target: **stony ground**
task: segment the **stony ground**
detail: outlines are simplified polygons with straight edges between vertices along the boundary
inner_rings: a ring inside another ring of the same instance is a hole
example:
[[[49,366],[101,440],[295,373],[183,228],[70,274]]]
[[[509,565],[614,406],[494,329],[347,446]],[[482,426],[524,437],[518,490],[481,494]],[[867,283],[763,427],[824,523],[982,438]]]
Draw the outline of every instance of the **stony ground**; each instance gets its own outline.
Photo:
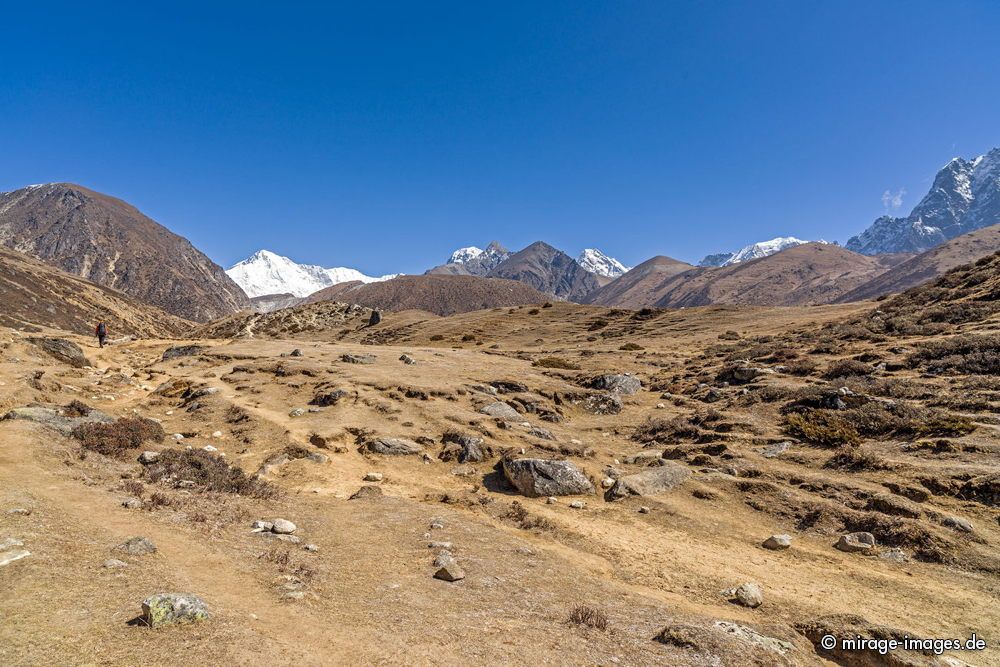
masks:
[[[641,313],[558,304],[439,317],[406,312],[367,328],[367,314],[339,318],[336,329],[282,321],[286,331],[267,331],[256,321],[253,338],[120,342],[102,350],[78,338],[88,362],[80,368],[55,358],[15,330],[0,334],[0,414],[35,404],[55,408],[76,400],[113,418],[142,417],[159,421],[166,437],[133,447],[67,434],[80,408],[0,421],[0,545],[0,555],[28,551],[30,555],[0,566],[0,664],[487,664],[626,665],[1000,664],[996,631],[1000,627],[997,490],[998,383],[988,374],[930,374],[907,363],[919,338],[877,342],[825,333],[822,326],[866,313],[870,306],[775,309],[713,308]],[[950,652],[951,658],[898,652],[890,657],[822,653],[812,644],[821,629],[870,636],[967,637],[975,632],[991,644],[982,652]],[[526,497],[505,478],[502,461],[527,458],[568,461],[595,490],[582,495]],[[142,600],[161,591],[194,593],[209,606],[210,620],[149,629],[140,617]],[[790,415],[845,414],[883,420],[891,408],[895,422],[866,430],[859,444],[790,426]],[[632,474],[682,470],[676,481],[646,495],[605,501],[606,487]],[[220,460],[247,472],[246,478],[197,477],[194,467],[156,479],[171,454],[188,465]],[[834,549],[842,534],[871,532],[877,546],[861,553]],[[250,530],[254,521],[293,521],[292,537]],[[764,603],[747,607],[726,590],[756,583]],[[434,577],[442,550],[465,578],[450,582]],[[133,554],[115,547],[138,535],[154,543],[155,553]],[[780,533],[792,538],[788,550],[769,550],[761,543]],[[136,461],[147,450],[161,453],[159,464]],[[482,455],[459,461],[468,443]]]

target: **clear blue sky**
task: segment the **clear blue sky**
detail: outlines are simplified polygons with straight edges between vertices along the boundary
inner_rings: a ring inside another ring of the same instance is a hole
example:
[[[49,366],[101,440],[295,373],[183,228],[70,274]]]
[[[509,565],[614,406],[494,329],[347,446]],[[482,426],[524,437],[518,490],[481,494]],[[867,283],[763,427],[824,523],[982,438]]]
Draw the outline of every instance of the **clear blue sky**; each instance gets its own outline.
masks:
[[[990,1],[584,2],[314,3],[201,0],[188,2],[2,2],[0,15],[0,191],[50,181],[74,181],[128,200],[226,266],[263,247],[312,263],[354,266],[370,273],[417,272],[443,260],[454,247],[500,240],[514,249],[540,238],[573,253],[595,245],[631,265],[659,253],[687,260],[781,234],[844,241],[884,212],[882,193],[905,188],[904,213],[925,193],[936,170],[954,155],[974,156],[1000,144],[1000,3]]]

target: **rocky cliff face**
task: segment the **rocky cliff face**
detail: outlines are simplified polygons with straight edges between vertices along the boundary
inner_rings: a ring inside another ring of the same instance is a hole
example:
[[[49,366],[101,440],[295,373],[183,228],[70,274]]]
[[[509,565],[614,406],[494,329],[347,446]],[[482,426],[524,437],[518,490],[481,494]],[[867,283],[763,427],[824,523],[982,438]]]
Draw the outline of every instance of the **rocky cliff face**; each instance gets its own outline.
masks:
[[[248,307],[249,299],[223,270],[185,239],[171,232],[123,201],[76,185],[60,183],[34,186],[0,194],[0,244],[39,259],[66,272],[115,289],[189,320],[206,321]]]
[[[519,252],[512,254],[490,271],[486,276],[520,281],[542,292],[579,303],[586,295],[601,287],[595,275],[586,270],[570,256],[543,242],[535,242]]]
[[[925,251],[960,235],[995,224],[1000,223],[1000,148],[996,148],[972,160],[954,158],[938,172],[931,189],[906,218],[884,216],[879,218],[864,232],[850,239],[846,245],[847,249],[864,254],[905,253],[917,253]]]

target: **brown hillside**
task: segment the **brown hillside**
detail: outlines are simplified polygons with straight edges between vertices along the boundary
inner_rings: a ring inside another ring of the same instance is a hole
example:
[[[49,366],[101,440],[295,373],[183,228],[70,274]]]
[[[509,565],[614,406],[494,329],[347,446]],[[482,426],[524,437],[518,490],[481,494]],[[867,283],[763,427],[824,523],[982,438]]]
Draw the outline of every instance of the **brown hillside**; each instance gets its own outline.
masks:
[[[845,293],[885,271],[898,258],[864,256],[834,245],[811,243],[791,248],[761,259],[720,268],[709,267],[690,270],[669,278],[650,292],[656,307],[687,307],[714,304],[767,305],[811,305],[833,302]]]
[[[664,256],[657,256],[644,262],[586,296],[584,302],[590,304],[631,308],[640,308],[654,303],[657,299],[653,297],[656,289],[666,279],[694,268],[692,265]]]
[[[89,336],[97,320],[103,320],[108,324],[112,338],[128,334],[146,337],[175,335],[189,328],[191,324],[117,291],[68,274],[20,253],[0,247],[0,325],[20,329],[41,326]]]
[[[60,183],[35,186],[0,194],[0,244],[37,258],[68,273],[111,287],[179,316],[196,321],[205,321],[250,306],[247,297],[222,269],[183,238],[171,232],[123,201],[73,184]]]
[[[471,276],[432,275],[402,276],[386,281],[366,284],[354,283],[344,283],[332,286],[307,297],[306,302],[311,303],[333,300],[357,304],[370,308],[389,311],[421,310],[440,315],[447,315],[503,306],[512,306],[524,304],[541,304],[550,297],[527,285],[515,281]]]
[[[998,224],[959,236],[943,244],[903,262],[870,281],[840,297],[838,301],[843,302],[873,299],[884,295],[901,292],[937,277],[956,267],[963,265],[1000,250],[1000,224]]]

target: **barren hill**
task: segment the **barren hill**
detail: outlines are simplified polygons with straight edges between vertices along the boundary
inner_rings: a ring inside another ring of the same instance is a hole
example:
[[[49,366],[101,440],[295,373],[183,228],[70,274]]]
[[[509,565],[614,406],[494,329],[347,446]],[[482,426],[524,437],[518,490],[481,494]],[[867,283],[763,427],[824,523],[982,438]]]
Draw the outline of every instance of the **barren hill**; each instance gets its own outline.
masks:
[[[794,247],[764,258],[720,268],[700,267],[671,276],[646,292],[652,301],[646,304],[658,307],[687,307],[714,304],[766,305],[808,305],[832,302],[848,291],[885,271],[898,257],[870,257],[857,254],[834,245],[810,243]]]
[[[171,232],[123,201],[73,184],[58,183],[28,187],[0,195],[0,244],[35,257],[67,272],[116,289],[179,316],[203,322],[249,306],[247,297],[222,269],[183,238]]]
[[[1000,223],[959,236],[945,243],[901,263],[870,281],[841,296],[838,301],[843,302],[873,299],[884,295],[903,291],[935,278],[956,267],[973,261],[1000,250]]]
[[[0,248],[0,325],[19,329],[41,326],[89,336],[97,321],[104,320],[108,325],[112,337],[128,334],[142,336],[158,336],[175,335],[189,328],[192,324],[117,291],[68,274],[27,256],[4,248]]]
[[[570,256],[543,242],[535,242],[522,250],[511,255],[489,272],[487,276],[520,281],[542,292],[570,300],[579,302],[588,294],[599,288],[601,284],[595,275],[586,270]]]
[[[308,297],[306,303],[333,300],[354,303],[374,309],[392,311],[421,310],[440,315],[445,315],[497,307],[544,303],[548,297],[530,286],[511,280],[452,275],[426,274],[419,276],[401,276],[384,282],[364,284],[342,283],[320,291]]]
[[[656,288],[668,278],[695,268],[691,265],[666,256],[656,256],[638,265],[616,279],[587,295],[583,301],[590,304],[631,308],[639,308],[652,304],[658,299],[654,297]]]

